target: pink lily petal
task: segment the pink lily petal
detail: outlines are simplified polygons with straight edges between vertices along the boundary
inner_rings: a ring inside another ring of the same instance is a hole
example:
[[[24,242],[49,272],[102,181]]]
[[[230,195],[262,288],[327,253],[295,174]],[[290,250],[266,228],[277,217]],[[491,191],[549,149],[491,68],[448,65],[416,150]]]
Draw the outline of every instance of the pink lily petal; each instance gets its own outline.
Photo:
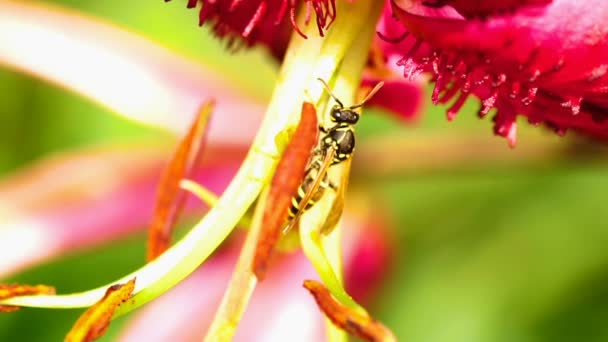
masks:
[[[407,81],[403,79],[390,78],[392,79],[384,79],[384,86],[372,97],[368,103],[369,106],[381,108],[394,114],[400,119],[407,121],[415,121],[419,116],[422,111],[423,106],[422,87],[419,81]],[[370,77],[363,80],[362,85],[372,87],[382,80],[374,77]]]
[[[225,287],[229,280],[238,255],[238,246],[229,243],[228,249],[219,252],[204,263],[198,270],[165,294],[141,309],[130,322],[128,329],[123,332],[119,341],[180,341],[200,341],[210,323],[207,312],[211,311],[219,305]],[[200,324],[193,325],[188,329],[178,329],[186,322],[194,318],[199,319]],[[175,303],[196,303],[196,305],[186,305],[176,310]]]
[[[344,238],[352,241],[345,243],[344,254],[344,266],[346,270],[345,279],[346,288],[348,292],[356,301],[364,303],[368,301],[382,283],[391,268],[392,252],[396,247],[390,241],[394,241],[387,230],[387,225],[381,215],[376,214],[374,218],[365,218],[357,217],[349,211],[344,220],[344,226],[348,228],[348,233]],[[354,230],[350,228],[360,226]]]
[[[554,0],[499,0],[489,1],[467,0],[446,0],[448,1],[437,0],[436,3],[443,3],[448,4],[458,11],[459,13],[468,18],[475,17],[481,17],[496,13],[518,10],[526,6],[540,5],[548,4]],[[432,4],[432,0],[428,2]]]
[[[136,147],[124,149],[97,149],[52,157],[3,180],[0,184],[0,192],[4,195],[0,201],[0,209],[3,219],[0,225],[0,276],[4,276],[66,252],[105,242],[145,228],[151,218],[155,193],[161,170],[168,157],[168,153],[153,147]],[[215,149],[210,151],[204,166],[197,171],[197,179],[217,193],[225,187],[236,170],[244,154],[244,150],[228,153],[224,150]]]
[[[403,58],[400,62],[407,76],[427,70],[433,74],[436,84],[433,101],[443,103],[453,100],[447,114],[450,120],[455,116],[468,96],[475,95],[481,99],[480,116],[485,116],[492,108],[496,108],[494,132],[507,138],[512,146],[515,142],[516,127],[515,116],[523,113],[532,124],[544,123],[562,135],[568,127],[600,137],[608,137],[608,119],[606,112],[608,78],[606,64],[608,28],[604,21],[608,13],[608,3],[600,0],[581,2],[568,0],[540,1],[500,1],[495,14],[490,4],[482,6],[472,1],[444,1],[437,8],[421,1],[392,0],[392,8],[399,21],[415,38],[415,44],[401,52]],[[506,5],[513,5],[513,9],[507,12],[499,12]],[[486,16],[482,20],[466,17],[474,14]],[[455,7],[448,6],[453,2]]]
[[[196,273],[161,297],[147,305],[129,324],[119,341],[200,341],[206,334],[229,280],[239,252],[237,248],[231,248],[231,252],[222,254],[205,263]],[[306,292],[302,291],[302,280],[315,276],[313,268],[302,254],[298,253],[284,257],[270,272],[266,280],[258,286],[235,335],[233,341],[252,341],[252,339],[262,341],[308,341],[317,340],[323,333],[322,317],[314,302]],[[171,313],[172,320],[166,320],[167,313]]]
[[[321,341],[324,333],[323,318],[312,297],[302,287],[303,280],[317,278],[314,270],[307,259],[300,253],[293,253],[278,260],[270,270],[264,282],[259,283],[234,337],[234,341]],[[204,337],[214,315],[234,265],[237,251],[235,249],[214,259],[213,266],[204,265],[197,273],[163,296],[146,306],[128,325],[122,336],[121,341],[199,341]],[[361,268],[362,256],[378,261],[387,261],[386,240],[379,234],[373,243],[366,242],[371,226],[360,220],[347,220],[349,233],[345,239],[345,251],[346,279],[367,280],[355,285],[365,292],[364,287],[374,286],[379,277],[365,278],[359,272],[363,269],[364,274],[370,275],[366,267]],[[378,271],[386,270],[386,264],[377,263]],[[167,311],[175,318],[166,324]]]
[[[264,104],[257,99],[250,98],[218,74],[204,67],[180,57],[142,37],[102,22],[59,7],[44,6],[37,3],[2,1],[0,5],[0,64],[39,77],[80,94],[130,119],[157,126],[179,133],[183,132],[203,101],[213,97],[218,101],[210,126],[209,143],[237,144],[251,142],[264,110]],[[234,113],[239,113],[239,125],[234,125],[232,118]]]
[[[257,288],[247,309],[243,320],[235,334],[235,341],[250,341],[254,333],[259,341],[312,341],[319,340],[324,333],[323,317],[312,299],[306,292],[302,291],[302,284],[304,279],[317,278],[314,268],[302,253],[298,252],[292,255],[287,256],[270,271],[268,277]]]

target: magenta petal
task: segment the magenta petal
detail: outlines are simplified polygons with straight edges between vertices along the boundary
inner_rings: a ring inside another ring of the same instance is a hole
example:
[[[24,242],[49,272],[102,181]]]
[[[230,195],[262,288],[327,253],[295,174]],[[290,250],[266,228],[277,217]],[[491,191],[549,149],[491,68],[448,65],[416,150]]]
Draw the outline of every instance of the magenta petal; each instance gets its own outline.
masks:
[[[419,117],[416,115],[422,112],[422,106],[424,102],[422,96],[422,86],[420,82],[414,81],[410,82],[403,79],[385,79],[383,87],[374,96],[368,103],[371,106],[379,107],[388,111],[394,114],[399,118],[408,121],[412,121]],[[365,86],[373,86],[380,80],[367,78],[361,83]]]
[[[324,331],[323,316],[310,296],[302,287],[303,279],[317,278],[315,271],[304,255],[299,252],[286,257],[271,270],[263,283],[259,284],[246,311],[243,320],[237,329],[234,341],[249,342],[254,335],[258,341],[319,341]]]
[[[308,24],[317,26],[321,37],[336,17],[336,0],[240,0],[228,1],[206,0],[188,0],[187,8],[195,8],[200,5],[199,14],[199,25],[210,25],[217,36],[226,40],[228,49],[235,50],[243,46],[251,46],[258,44],[266,46],[277,60],[282,60],[284,54],[291,35],[294,29],[300,36],[306,37],[296,23],[297,11],[301,8],[307,12],[309,17]]]
[[[481,17],[485,17],[494,13],[498,14],[500,13],[511,12],[522,9],[524,7],[538,5],[546,5],[554,0],[494,0],[490,1],[468,0],[436,0],[436,3],[441,3],[448,4],[458,11],[459,13],[468,18]],[[431,0],[430,3],[434,2]]]
[[[489,6],[477,6],[471,1],[446,1],[441,10],[425,8],[420,1],[392,1],[394,13],[401,23],[422,45],[417,49],[402,50],[403,66],[410,60],[431,73],[436,81],[435,93],[442,95],[435,100],[439,102],[456,101],[469,94],[479,97],[483,105],[479,113],[484,114],[493,109],[525,115],[534,123],[544,122],[562,134],[567,127],[598,136],[608,137],[608,108],[606,104],[608,81],[606,64],[608,52],[608,26],[605,19],[608,15],[608,3],[601,0],[584,1],[555,0],[548,3],[541,1],[501,1],[500,4],[517,4],[511,11],[492,13],[482,19],[468,18],[458,13],[484,12]],[[500,117],[494,130],[512,141],[515,130],[506,126]],[[457,12],[450,5],[457,5]]]
[[[148,341],[152,342],[177,341],[201,341],[210,325],[231,275],[238,252],[235,247],[228,253],[223,253],[204,264],[199,271],[158,299],[148,304],[128,325],[119,341]],[[315,273],[307,259],[298,252],[283,259],[270,271],[266,280],[257,287],[233,340],[238,341],[317,341],[322,334],[324,329],[322,316],[309,294],[302,289],[303,279],[314,277]],[[171,320],[166,319],[169,313]]]
[[[220,303],[225,287],[231,276],[233,266],[236,261],[237,251],[232,245],[229,251],[223,251],[209,259],[195,272],[159,298],[143,307],[130,321],[118,340],[126,342],[153,341],[201,341],[211,321],[213,311]]]

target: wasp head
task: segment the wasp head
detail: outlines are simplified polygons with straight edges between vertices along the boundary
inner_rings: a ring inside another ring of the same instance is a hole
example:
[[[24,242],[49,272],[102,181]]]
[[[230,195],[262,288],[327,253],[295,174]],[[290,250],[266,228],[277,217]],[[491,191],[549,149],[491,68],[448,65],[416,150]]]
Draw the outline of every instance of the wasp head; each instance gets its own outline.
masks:
[[[359,119],[359,114],[353,110],[348,108],[344,108],[337,106],[332,109],[331,116],[331,120],[337,123],[356,124]]]

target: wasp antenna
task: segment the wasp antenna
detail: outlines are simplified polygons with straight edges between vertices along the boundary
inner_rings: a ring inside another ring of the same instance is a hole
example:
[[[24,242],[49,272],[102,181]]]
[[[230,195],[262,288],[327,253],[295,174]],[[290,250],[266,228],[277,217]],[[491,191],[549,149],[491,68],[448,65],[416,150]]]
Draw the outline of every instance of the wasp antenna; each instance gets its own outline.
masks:
[[[344,106],[342,102],[333,94],[330,88],[326,82],[322,79],[321,78],[317,78],[323,85],[328,93],[338,104],[341,108],[344,108]]]
[[[382,81],[378,83],[374,87],[367,95],[362,101],[362,102],[356,105],[349,107],[349,109],[355,109],[361,107],[370,99],[381,89],[384,84]]]

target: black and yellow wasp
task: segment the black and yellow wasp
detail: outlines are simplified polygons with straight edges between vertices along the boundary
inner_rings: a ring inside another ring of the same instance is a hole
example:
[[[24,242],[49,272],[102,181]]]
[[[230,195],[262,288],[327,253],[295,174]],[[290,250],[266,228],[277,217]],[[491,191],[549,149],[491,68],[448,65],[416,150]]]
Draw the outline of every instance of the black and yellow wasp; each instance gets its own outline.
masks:
[[[336,186],[330,182],[327,171],[330,166],[335,165],[347,160],[351,157],[355,147],[355,138],[354,125],[359,121],[359,114],[355,110],[361,107],[383,86],[382,82],[378,83],[359,104],[347,107],[334,95],[325,81],[319,78],[326,90],[336,103],[331,110],[330,117],[334,125],[328,128],[319,125],[319,129],[321,133],[318,144],[312,152],[302,183],[292,201],[289,211],[289,217],[294,224],[303,212],[309,209],[320,199],[327,188],[336,190]],[[291,223],[286,229],[290,229]]]
[[[335,191],[340,190],[330,182],[327,173],[329,166],[341,163],[351,157],[355,144],[353,125],[357,123],[360,115],[354,110],[360,107],[381,87],[383,83],[378,84],[360,104],[349,107],[344,107],[343,103],[334,96],[328,86],[323,80],[319,79],[325,87],[329,94],[337,103],[331,110],[331,121],[335,124],[328,128],[317,124],[318,120],[316,109],[312,103],[308,102],[303,103],[300,121],[278,164],[275,174],[272,179],[268,195],[268,201],[274,205],[265,207],[263,218],[263,223],[252,263],[252,269],[259,281],[264,279],[269,259],[281,234],[281,227],[287,218],[287,224],[283,230],[283,234],[297,224],[301,214],[319,200],[327,188],[331,188]],[[339,213],[333,217],[339,218],[341,210],[332,209],[332,213]]]

